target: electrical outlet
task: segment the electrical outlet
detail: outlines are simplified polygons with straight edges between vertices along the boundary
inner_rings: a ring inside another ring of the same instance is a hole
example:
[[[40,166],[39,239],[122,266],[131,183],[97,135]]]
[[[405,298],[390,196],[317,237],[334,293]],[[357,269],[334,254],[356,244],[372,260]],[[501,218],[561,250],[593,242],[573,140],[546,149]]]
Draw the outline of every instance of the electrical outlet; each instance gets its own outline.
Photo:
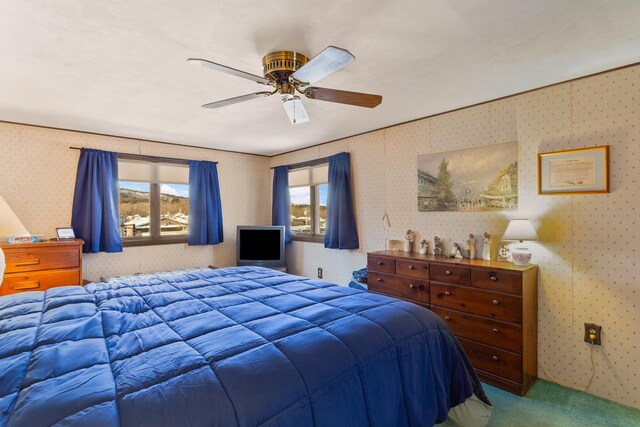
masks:
[[[318,268],[317,271],[317,275],[319,279],[322,279],[323,277],[323,270],[322,268]]]
[[[602,326],[592,323],[585,323],[585,332],[584,341],[590,344],[595,345],[601,345],[601,338]]]

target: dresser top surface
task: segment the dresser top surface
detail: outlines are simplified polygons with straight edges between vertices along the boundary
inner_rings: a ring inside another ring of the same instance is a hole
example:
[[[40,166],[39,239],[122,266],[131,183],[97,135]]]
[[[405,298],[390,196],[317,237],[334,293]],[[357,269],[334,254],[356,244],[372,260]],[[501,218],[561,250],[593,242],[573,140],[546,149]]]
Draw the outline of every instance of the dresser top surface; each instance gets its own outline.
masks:
[[[510,262],[494,261],[487,261],[479,259],[462,259],[450,258],[443,256],[437,256],[430,254],[423,255],[418,253],[412,252],[395,251],[387,250],[369,252],[367,255],[388,257],[390,258],[432,262],[437,263],[442,263],[472,267],[483,267],[487,268],[508,270],[520,272],[538,268],[536,264],[530,264],[526,266],[517,266]]]
[[[16,243],[8,244],[6,243],[0,244],[0,248],[4,250],[17,249],[15,250],[22,249],[42,248],[57,247],[61,247],[70,246],[68,247],[82,246],[84,243],[84,241],[80,239],[65,241],[50,240],[45,242],[29,243]]]

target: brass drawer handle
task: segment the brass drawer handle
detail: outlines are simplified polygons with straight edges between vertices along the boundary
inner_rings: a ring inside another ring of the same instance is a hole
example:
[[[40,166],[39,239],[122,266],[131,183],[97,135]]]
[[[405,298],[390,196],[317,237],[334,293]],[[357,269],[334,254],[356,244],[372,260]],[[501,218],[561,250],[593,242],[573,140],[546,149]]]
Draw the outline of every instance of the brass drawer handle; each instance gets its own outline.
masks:
[[[383,261],[377,261],[378,266],[379,265],[383,265],[384,264]]]
[[[449,296],[451,295],[451,292],[450,291],[446,291],[445,290],[444,295]]]
[[[380,282],[384,281],[383,280],[381,277],[377,277],[377,281]]]
[[[19,267],[25,266],[38,265],[40,261],[39,259],[33,259],[35,260],[31,260],[19,262],[14,263],[14,266]]]
[[[409,286],[411,289],[415,289],[417,287],[413,284],[409,284]]]
[[[490,275],[490,280],[495,281],[499,280],[498,279],[496,273],[493,273],[493,271]]]
[[[493,355],[492,358],[492,360],[497,361],[499,361],[499,357],[495,355]]]
[[[491,302],[495,305],[498,305],[499,303],[499,301],[495,299]]]
[[[408,268],[409,270],[413,270],[416,268],[412,265],[409,265]]]
[[[450,275],[453,273],[451,271],[447,270],[445,272],[446,275]]]
[[[500,332],[499,329],[495,328],[492,329],[493,333],[498,334]]]
[[[34,289],[40,287],[40,284],[38,280],[35,281],[21,282],[20,282],[10,285],[12,289],[17,290]]]
[[[444,319],[448,321],[452,320],[451,319],[449,316],[445,316]]]

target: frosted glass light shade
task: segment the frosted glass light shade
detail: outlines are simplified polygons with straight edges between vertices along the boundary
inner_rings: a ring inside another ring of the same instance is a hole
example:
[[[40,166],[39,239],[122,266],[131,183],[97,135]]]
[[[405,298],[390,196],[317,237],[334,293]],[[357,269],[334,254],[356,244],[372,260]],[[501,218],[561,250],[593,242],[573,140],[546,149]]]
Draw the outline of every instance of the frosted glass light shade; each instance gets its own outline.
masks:
[[[514,219],[516,220],[511,220],[503,236],[503,240],[523,241],[528,240],[538,240],[538,236],[535,230],[529,220],[523,219]]]
[[[0,195],[0,239],[12,236],[15,237],[27,237],[31,235],[24,226],[3,198]]]

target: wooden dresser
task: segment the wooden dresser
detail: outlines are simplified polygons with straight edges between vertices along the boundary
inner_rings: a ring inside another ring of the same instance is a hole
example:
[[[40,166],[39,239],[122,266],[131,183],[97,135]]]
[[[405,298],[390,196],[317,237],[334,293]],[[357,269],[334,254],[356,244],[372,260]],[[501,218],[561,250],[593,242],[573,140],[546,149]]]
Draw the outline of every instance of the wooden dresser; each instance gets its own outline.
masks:
[[[368,254],[368,285],[370,291],[404,299],[429,308],[443,319],[462,345],[481,379],[486,382],[516,394],[524,395],[535,381],[537,376],[537,265],[521,267],[505,262],[474,260],[463,260],[394,251],[379,251]]]
[[[0,295],[6,295],[28,291],[39,291],[58,286],[75,285],[82,285],[82,240],[60,242],[54,241],[40,243],[8,244],[0,245],[6,258],[6,268],[0,291]]]

